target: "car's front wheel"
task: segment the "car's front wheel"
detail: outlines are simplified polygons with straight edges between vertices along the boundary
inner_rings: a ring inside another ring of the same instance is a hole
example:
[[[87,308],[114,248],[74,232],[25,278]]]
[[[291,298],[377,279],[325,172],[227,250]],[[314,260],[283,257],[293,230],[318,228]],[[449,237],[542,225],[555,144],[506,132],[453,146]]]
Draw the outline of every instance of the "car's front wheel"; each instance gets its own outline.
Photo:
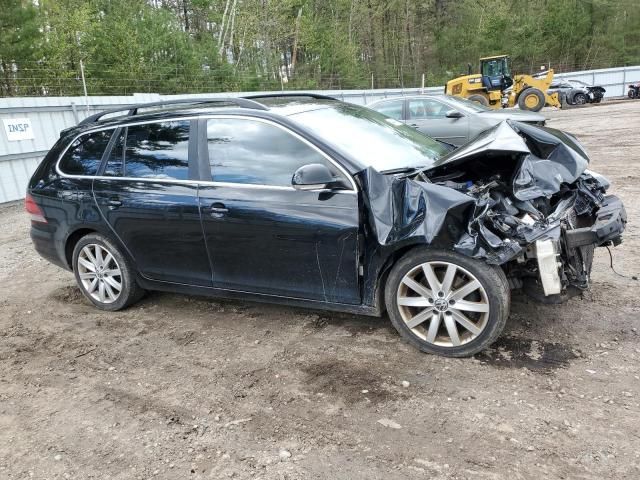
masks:
[[[99,234],[90,234],[81,238],[76,245],[73,252],[73,268],[77,283],[84,296],[100,309],[114,311],[127,307],[141,298],[145,292],[138,285],[135,279],[135,275],[132,265],[111,240]]]
[[[408,342],[424,352],[453,357],[465,357],[480,352],[496,340],[503,329],[509,314],[510,298],[510,289],[503,271],[498,267],[490,266],[483,262],[452,252],[426,248],[419,248],[411,251],[397,262],[390,272],[385,289],[385,300],[389,316],[395,328]]]
[[[588,102],[588,98],[586,94],[582,93],[576,93],[573,98],[573,103],[576,105],[584,105]]]

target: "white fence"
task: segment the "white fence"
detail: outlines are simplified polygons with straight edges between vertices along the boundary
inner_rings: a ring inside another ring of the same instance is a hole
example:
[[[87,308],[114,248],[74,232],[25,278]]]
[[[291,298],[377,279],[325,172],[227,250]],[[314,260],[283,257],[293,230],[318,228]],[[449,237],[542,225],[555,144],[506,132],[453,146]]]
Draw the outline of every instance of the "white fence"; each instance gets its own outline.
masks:
[[[223,97],[251,95],[258,92],[236,92],[211,94],[183,95],[135,94],[131,96],[92,96],[87,99],[83,97],[50,97],[0,98],[0,193],[0,203],[23,198],[28,180],[41,160],[57,139],[61,130],[72,126],[91,114],[113,107],[171,99],[199,97]],[[617,97],[626,95],[626,87],[629,83],[640,82],[640,66],[607,69],[557,74],[560,78],[581,80],[590,83],[603,86],[607,89],[606,97]],[[365,105],[380,99],[422,93],[423,89],[415,88],[411,89],[312,91],[353,103]],[[28,123],[32,131],[21,137],[25,139],[10,139],[5,122],[13,124]],[[424,93],[443,92],[444,87],[433,87],[424,89]]]

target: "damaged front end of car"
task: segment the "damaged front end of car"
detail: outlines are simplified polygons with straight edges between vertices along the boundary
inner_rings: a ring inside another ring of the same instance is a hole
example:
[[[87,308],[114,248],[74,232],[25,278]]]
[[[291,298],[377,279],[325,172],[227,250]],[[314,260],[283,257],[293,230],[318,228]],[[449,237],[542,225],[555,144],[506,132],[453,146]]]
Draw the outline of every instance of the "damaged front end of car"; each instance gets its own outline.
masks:
[[[506,121],[486,132],[472,142],[442,158],[429,168],[399,175],[381,175],[374,171],[364,174],[372,226],[381,245],[390,245],[419,237],[426,244],[453,249],[462,254],[503,267],[512,289],[521,288],[533,298],[546,303],[558,303],[588,288],[595,247],[620,244],[627,219],[623,203],[615,196],[605,194],[609,184],[605,178],[588,170],[588,156],[577,140],[564,132],[510,121]]]

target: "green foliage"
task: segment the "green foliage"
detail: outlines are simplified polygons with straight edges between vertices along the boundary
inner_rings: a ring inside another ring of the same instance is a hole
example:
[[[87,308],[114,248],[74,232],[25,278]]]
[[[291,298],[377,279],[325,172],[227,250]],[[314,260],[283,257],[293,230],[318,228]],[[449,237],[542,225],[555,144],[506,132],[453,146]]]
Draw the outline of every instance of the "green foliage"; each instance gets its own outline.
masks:
[[[11,94],[15,86],[15,61],[28,61],[36,57],[40,37],[39,26],[36,9],[30,4],[25,4],[20,0],[0,0],[0,73],[1,77],[0,84],[0,97]]]
[[[465,72],[469,62],[476,68],[480,56],[505,53],[512,57],[515,70],[528,74],[547,64],[561,71],[640,63],[640,11],[632,0],[197,0],[0,0],[0,95],[74,95],[82,93],[82,64],[89,94],[130,94],[136,92],[170,93],[327,88],[361,88],[378,87],[419,86],[424,73],[428,85],[441,84],[447,79]]]

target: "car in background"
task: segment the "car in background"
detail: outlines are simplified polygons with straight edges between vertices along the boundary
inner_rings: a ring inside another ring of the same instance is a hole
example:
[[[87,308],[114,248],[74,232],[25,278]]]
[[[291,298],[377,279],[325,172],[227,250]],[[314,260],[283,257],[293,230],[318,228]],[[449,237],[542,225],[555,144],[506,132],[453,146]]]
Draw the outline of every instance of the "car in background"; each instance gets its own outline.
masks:
[[[505,109],[495,110],[466,99],[447,95],[419,95],[399,98],[380,100],[367,106],[372,109],[410,126],[431,137],[443,142],[456,146],[460,146],[476,138],[479,134],[496,125],[506,120],[514,120],[543,127],[546,122],[545,117],[539,113],[529,112],[513,109]]]
[[[550,86],[547,94],[558,93],[566,98],[566,102],[571,105],[583,105],[589,103],[600,103],[604,96],[606,89],[600,86],[594,86],[579,80],[574,80],[556,79]]]

